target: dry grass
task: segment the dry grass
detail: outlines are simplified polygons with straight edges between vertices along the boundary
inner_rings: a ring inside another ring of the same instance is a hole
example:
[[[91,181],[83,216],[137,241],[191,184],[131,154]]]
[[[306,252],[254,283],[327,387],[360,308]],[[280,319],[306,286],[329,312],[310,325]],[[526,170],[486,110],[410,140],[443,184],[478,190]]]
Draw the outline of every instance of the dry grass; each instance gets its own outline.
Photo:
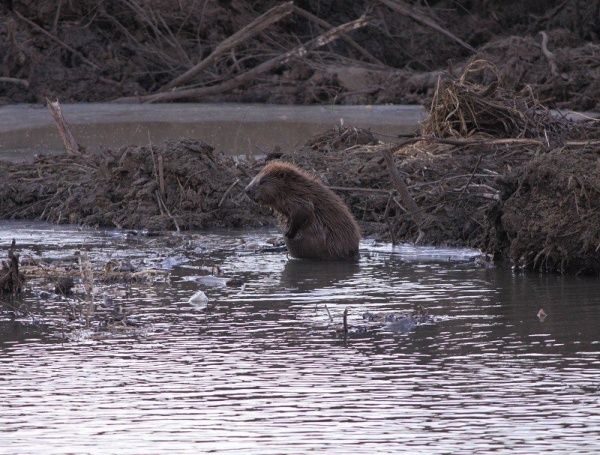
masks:
[[[564,116],[553,114],[549,109],[542,105],[529,87],[517,93],[503,87],[493,64],[484,60],[475,60],[466,69],[458,80],[440,78],[432,100],[429,115],[421,124],[422,135],[440,138],[465,138],[478,137],[501,138],[526,138],[543,139],[547,142],[558,140],[564,140],[577,136],[579,127]],[[470,77],[482,72],[490,72],[496,75],[494,82],[486,86],[471,82]]]

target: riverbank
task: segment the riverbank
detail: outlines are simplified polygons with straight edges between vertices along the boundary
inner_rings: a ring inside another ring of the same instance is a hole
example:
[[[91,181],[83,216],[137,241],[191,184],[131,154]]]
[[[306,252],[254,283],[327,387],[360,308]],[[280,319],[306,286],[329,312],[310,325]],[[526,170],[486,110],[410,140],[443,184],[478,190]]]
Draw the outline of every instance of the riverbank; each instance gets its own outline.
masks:
[[[350,126],[337,127],[307,140],[303,145],[292,150],[274,150],[262,158],[229,156],[216,152],[211,145],[199,140],[180,140],[158,145],[128,146],[99,152],[41,156],[28,163],[0,163],[0,217],[12,219],[35,219],[49,222],[150,230],[186,230],[219,227],[254,227],[275,225],[275,217],[250,201],[242,190],[268,159],[284,159],[318,176],[341,195],[358,220],[365,235],[391,242],[418,242],[423,244],[475,247],[497,259],[507,259],[516,267],[576,274],[600,275],[600,233],[600,166],[597,159],[600,131],[595,120],[577,121],[550,113],[531,93],[515,93],[497,85],[484,87],[462,78],[439,85],[431,112],[421,123],[421,135],[405,138],[393,143],[379,141],[370,131]],[[398,170],[410,194],[408,201],[389,172]],[[384,157],[393,152],[391,169]]]

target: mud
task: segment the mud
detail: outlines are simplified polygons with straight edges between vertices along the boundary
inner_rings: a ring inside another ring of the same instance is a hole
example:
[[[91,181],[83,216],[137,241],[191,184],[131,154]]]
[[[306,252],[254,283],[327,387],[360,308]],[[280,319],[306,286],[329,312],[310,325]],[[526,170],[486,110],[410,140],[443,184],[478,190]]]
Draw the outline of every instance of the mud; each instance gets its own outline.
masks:
[[[200,141],[181,141],[152,147],[124,147],[115,151],[108,150],[98,154],[62,155],[37,158],[33,163],[3,163],[0,173],[4,182],[0,191],[3,217],[17,219],[26,218],[59,223],[72,223],[90,226],[109,226],[124,229],[145,229],[149,230],[180,229],[184,230],[220,226],[232,227],[261,225],[266,223],[266,217],[257,210],[242,207],[241,189],[252,171],[250,165],[238,167],[232,157],[214,156],[212,147]]]

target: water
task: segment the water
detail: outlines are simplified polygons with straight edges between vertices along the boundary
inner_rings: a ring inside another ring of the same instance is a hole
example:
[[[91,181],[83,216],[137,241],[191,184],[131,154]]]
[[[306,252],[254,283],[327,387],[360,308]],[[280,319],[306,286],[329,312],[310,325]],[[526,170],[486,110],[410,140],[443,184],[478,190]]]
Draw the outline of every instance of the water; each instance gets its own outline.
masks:
[[[138,145],[161,144],[166,140],[200,139],[215,147],[216,151],[235,155],[264,154],[278,147],[284,152],[296,149],[310,138],[336,126],[344,125],[370,129],[382,141],[389,142],[400,134],[412,133],[416,130],[418,121],[425,115],[421,106],[290,106],[247,104],[195,104],[191,103],[149,104],[115,104],[81,103],[61,105],[63,112],[77,142],[92,152],[106,147],[114,149],[130,144]],[[43,106],[21,105],[0,106],[0,158],[21,161],[40,153],[55,153],[64,152],[64,146],[47,108]]]
[[[41,299],[43,280],[30,282],[24,300],[31,313],[12,320],[5,305],[0,313],[0,379],[3,383],[0,416],[2,454],[116,453],[333,454],[413,453],[418,454],[529,453],[597,453],[600,449],[600,385],[597,373],[600,365],[600,283],[597,279],[523,274],[505,268],[483,269],[471,260],[478,252],[467,250],[382,245],[366,239],[362,244],[359,265],[288,260],[283,253],[255,253],[275,235],[274,231],[189,233],[158,238],[35,224],[4,222],[0,228],[0,247],[3,252],[14,236],[23,256],[65,258],[77,250],[87,250],[95,269],[108,259],[131,262],[136,268],[166,267],[172,277],[166,282],[107,285],[140,326],[101,337],[64,323],[65,302]],[[420,303],[436,320],[407,332],[391,332],[375,326],[358,333],[364,312],[410,312]],[[227,277],[242,277],[245,285],[226,286],[222,277],[200,275],[199,268],[219,265]],[[201,289],[210,301],[205,305],[192,305],[187,299]],[[337,333],[346,307],[351,331],[347,338]],[[542,323],[536,315],[541,307],[549,315]]]

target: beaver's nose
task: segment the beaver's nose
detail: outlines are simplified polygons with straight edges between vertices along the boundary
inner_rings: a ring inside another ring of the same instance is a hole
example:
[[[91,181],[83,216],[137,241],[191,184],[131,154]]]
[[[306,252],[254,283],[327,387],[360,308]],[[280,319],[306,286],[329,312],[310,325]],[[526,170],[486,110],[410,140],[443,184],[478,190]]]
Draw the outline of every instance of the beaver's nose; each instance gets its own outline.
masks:
[[[257,195],[258,182],[254,180],[253,180],[245,187],[245,191],[249,198],[256,201]]]

